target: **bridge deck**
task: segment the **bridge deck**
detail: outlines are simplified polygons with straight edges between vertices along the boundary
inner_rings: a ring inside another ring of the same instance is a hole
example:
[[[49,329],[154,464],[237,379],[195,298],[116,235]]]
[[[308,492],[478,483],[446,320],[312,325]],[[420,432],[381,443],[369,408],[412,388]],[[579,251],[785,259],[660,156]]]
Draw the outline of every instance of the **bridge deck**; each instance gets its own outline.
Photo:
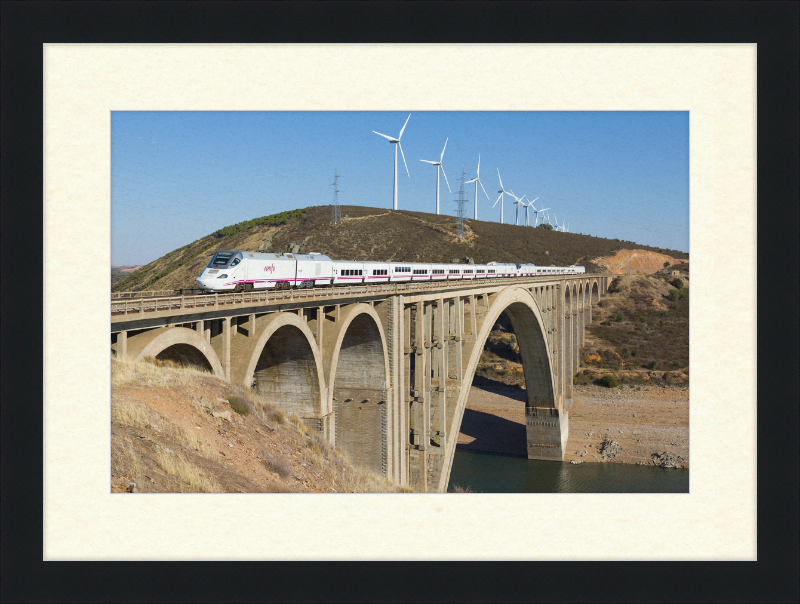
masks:
[[[304,306],[329,305],[366,297],[383,297],[397,295],[429,294],[435,292],[450,292],[467,289],[475,289],[484,286],[501,286],[514,284],[544,284],[568,280],[578,280],[598,277],[593,274],[579,275],[551,275],[530,277],[469,279],[459,281],[386,283],[290,290],[270,290],[235,293],[224,293],[178,296],[126,297],[136,292],[128,292],[115,295],[124,296],[111,300],[111,324],[141,320],[179,316],[185,314],[205,313],[220,310],[248,310],[256,308],[280,307],[288,304]]]

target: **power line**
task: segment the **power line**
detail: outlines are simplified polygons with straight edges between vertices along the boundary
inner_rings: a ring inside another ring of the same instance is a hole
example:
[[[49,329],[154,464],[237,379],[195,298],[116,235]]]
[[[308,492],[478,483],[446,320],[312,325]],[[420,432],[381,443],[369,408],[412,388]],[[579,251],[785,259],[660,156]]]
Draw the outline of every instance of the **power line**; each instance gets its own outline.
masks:
[[[338,179],[341,177],[338,173],[338,166],[335,170],[335,178],[334,182],[330,186],[334,186],[334,199],[333,203],[332,212],[331,224],[336,225],[341,224],[342,220],[341,215],[341,209],[339,203],[339,193],[344,191],[340,191],[338,187]]]
[[[459,191],[458,198],[455,200],[458,205],[456,210],[457,234],[459,239],[464,239],[464,226],[466,215],[466,204],[467,200],[465,192],[465,173],[462,165],[461,183]]]

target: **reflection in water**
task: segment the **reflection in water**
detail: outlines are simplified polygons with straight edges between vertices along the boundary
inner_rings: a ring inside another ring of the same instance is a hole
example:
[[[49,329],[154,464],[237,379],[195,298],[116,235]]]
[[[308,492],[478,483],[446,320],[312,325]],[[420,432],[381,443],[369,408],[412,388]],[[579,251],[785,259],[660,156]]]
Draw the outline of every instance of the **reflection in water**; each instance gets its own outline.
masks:
[[[472,491],[488,493],[662,493],[689,493],[689,471],[613,463],[594,463],[574,464],[529,460],[524,458],[456,450],[451,473],[449,488],[456,484],[471,487]]]

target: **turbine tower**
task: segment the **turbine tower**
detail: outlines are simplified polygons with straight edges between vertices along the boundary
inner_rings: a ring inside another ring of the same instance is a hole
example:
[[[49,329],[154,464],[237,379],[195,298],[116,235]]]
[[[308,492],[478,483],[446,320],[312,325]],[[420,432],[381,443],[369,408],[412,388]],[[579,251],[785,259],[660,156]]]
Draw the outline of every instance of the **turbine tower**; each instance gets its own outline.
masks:
[[[374,131],[373,132],[389,140],[391,144],[398,145],[395,147],[394,158],[394,183],[393,206],[394,211],[398,209],[398,190],[397,167],[397,150],[399,146],[404,162],[409,179],[411,174],[408,171],[407,165],[400,141],[404,130],[410,118],[410,113],[407,119],[397,138],[391,137],[387,135]]]
[[[440,170],[442,175],[444,175],[448,188],[449,192],[453,193],[450,188],[442,164],[443,156],[449,138],[448,138],[442,151],[439,161],[419,160],[436,166],[437,166],[437,174],[436,197],[436,214],[439,216],[440,212],[439,194]]]
[[[519,226],[518,225],[519,217],[519,208],[520,204],[525,205],[522,201],[523,198],[524,200],[525,195],[521,196],[523,197],[518,198],[514,195],[512,190],[512,192],[510,193],[515,200],[514,203],[516,206],[516,210],[515,225]]]
[[[475,182],[475,198],[474,215],[474,219],[477,220],[477,197],[478,199],[477,190],[478,185],[479,183],[484,192],[487,198],[487,201],[491,201],[483,186],[481,182],[479,177],[480,161],[480,153],[479,158],[477,173],[476,178],[469,180],[464,184]],[[438,186],[437,191],[438,193]]]
[[[499,171],[498,167],[498,177],[500,181],[501,190],[499,191],[500,195],[492,207],[493,208],[495,207],[498,201],[501,203],[501,224],[505,223],[504,222],[503,206],[504,198],[504,194],[511,194],[508,192],[504,191]]]
[[[532,200],[527,204],[521,204],[524,205],[526,209],[525,218],[525,226],[529,226],[529,209],[538,198],[538,196],[536,199]]]
[[[552,208],[544,208],[544,207],[538,210],[534,207],[534,211],[536,215],[535,219],[535,223],[534,227],[538,226],[538,217],[540,213],[544,213],[547,209],[548,210]],[[543,218],[543,225],[544,223],[544,216]]]

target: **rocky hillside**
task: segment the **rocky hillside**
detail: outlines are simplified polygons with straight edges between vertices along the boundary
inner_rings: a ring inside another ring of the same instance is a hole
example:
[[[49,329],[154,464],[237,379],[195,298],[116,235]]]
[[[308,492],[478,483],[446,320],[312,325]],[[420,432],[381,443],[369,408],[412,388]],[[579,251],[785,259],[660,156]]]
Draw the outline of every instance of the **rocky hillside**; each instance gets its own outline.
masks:
[[[172,492],[270,492],[285,493],[308,492],[394,492],[404,491],[379,476],[351,465],[346,455],[306,429],[300,420],[286,415],[260,398],[254,390],[246,392],[194,367],[179,367],[170,361],[111,359],[111,491],[135,493]]]
[[[630,269],[630,274],[653,274],[665,268],[665,264],[674,267],[688,265],[688,259],[679,259],[665,254],[639,249],[634,250],[624,249],[611,256],[594,259],[596,264],[617,275],[627,275]]]
[[[452,216],[354,206],[342,206],[343,224],[330,225],[331,206],[318,206],[259,218],[223,228],[153,261],[113,284],[112,291],[164,290],[193,287],[197,276],[215,251],[222,249],[269,249],[279,251],[319,252],[336,259],[361,260],[448,262],[469,257],[477,263],[523,261],[543,265],[583,264],[589,271],[603,268],[592,260],[612,256],[623,247],[660,254],[672,260],[687,259],[688,255],[678,251],[654,248],[621,241],[484,221],[467,222],[465,241],[457,239],[455,221]]]

